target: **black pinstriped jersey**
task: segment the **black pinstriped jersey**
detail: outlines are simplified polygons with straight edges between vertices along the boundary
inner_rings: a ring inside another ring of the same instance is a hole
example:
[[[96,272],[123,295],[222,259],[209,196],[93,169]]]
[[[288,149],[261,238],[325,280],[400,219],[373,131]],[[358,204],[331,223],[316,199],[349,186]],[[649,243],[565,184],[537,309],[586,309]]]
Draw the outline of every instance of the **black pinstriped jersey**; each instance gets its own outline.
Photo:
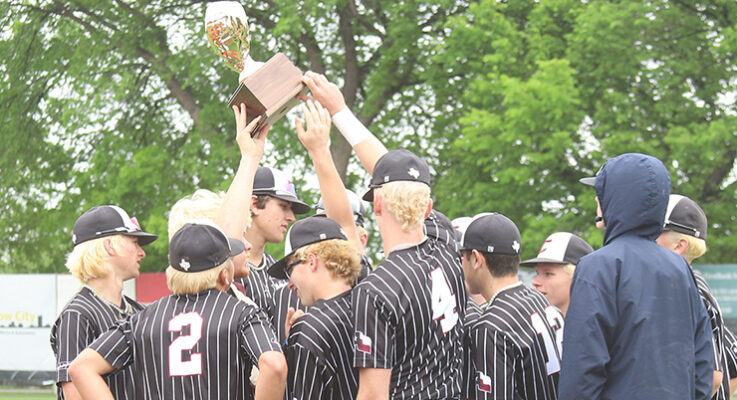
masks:
[[[236,281],[244,286],[246,290],[246,295],[250,298],[271,318],[274,312],[273,308],[274,302],[273,298],[274,288],[273,278],[267,272],[268,267],[275,263],[275,259],[267,253],[264,253],[262,261],[258,268],[250,268],[250,272],[248,277],[235,279]]]
[[[353,326],[351,310],[351,290],[330,299],[316,301],[306,314],[298,319],[290,330],[288,343],[285,351],[289,370],[288,387],[290,399],[312,399],[316,400],[331,399],[352,399],[356,397],[358,382],[357,372],[353,365]]]
[[[52,329],[50,338],[51,346],[56,358],[57,399],[65,399],[61,387],[62,383],[71,381],[67,368],[76,357],[81,352],[100,335],[128,314],[142,310],[144,306],[123,295],[124,306],[122,310],[101,298],[88,287],[83,287],[67,304],[58,317]],[[104,377],[106,381],[116,399],[133,398],[133,383],[130,378],[131,370],[127,368]],[[128,313],[124,311],[129,308]]]
[[[144,399],[247,399],[254,398],[248,375],[262,353],[268,351],[282,351],[267,317],[261,310],[244,302],[229,294],[213,289],[189,295],[171,295],[154,302],[142,311],[124,320],[94,341],[90,347],[99,353],[117,369],[132,365],[136,371],[137,389],[136,395],[127,398]]]
[[[711,323],[712,331],[712,340],[713,352],[715,363],[714,369],[720,371],[724,371],[722,382],[719,388],[712,398],[714,400],[729,400],[729,377],[726,371],[727,357],[725,353],[724,342],[725,329],[722,314],[717,301],[713,295],[709,286],[703,276],[696,270],[692,269],[699,293],[704,303]]]
[[[556,334],[555,326],[563,326],[563,318],[558,309],[551,305],[544,295],[518,282],[501,290],[492,298],[471,330],[476,378],[476,399],[557,399],[557,387],[560,368],[560,347],[562,336]]]
[[[446,218],[433,212],[425,222],[426,239],[417,245],[391,251],[381,265],[355,287],[353,294],[353,307],[355,330],[355,344],[354,367],[391,369],[390,397],[397,399],[445,399],[459,396],[461,391],[463,356],[463,320],[467,299],[461,267],[452,226]]]
[[[731,379],[737,378],[737,339],[734,334],[731,330],[725,327],[725,351],[727,363],[727,368],[728,374]]]
[[[277,284],[273,296],[274,305],[272,322],[276,330],[280,342],[285,342],[286,336],[284,327],[289,307],[306,312],[309,308],[301,303],[295,291],[288,288],[288,281],[284,280],[281,285]],[[359,282],[370,273],[370,262],[366,256],[362,256],[361,262],[362,266],[361,273],[358,279]],[[272,278],[276,282],[280,280]]]
[[[463,381],[462,388],[462,394],[461,398],[466,399],[474,399],[476,388],[476,373],[474,365],[472,350],[473,346],[471,334],[471,328],[478,320],[481,315],[483,310],[474,300],[469,297],[467,301],[467,305],[463,323],[465,331],[464,338],[464,360],[462,377]]]

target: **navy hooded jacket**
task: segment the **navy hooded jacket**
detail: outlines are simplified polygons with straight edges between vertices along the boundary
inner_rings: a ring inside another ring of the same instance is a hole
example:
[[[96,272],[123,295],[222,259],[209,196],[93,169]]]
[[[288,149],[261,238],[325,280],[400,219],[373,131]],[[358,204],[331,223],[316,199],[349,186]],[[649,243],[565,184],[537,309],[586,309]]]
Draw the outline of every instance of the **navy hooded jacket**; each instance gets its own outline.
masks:
[[[713,365],[710,323],[687,262],[679,255],[656,244],[655,239],[661,234],[670,190],[670,178],[667,170],[659,160],[650,156],[631,153],[612,158],[597,175],[595,186],[606,227],[603,247],[581,259],[577,266],[571,287],[571,300],[565,320],[562,363],[559,385],[559,399],[709,399],[711,394]]]

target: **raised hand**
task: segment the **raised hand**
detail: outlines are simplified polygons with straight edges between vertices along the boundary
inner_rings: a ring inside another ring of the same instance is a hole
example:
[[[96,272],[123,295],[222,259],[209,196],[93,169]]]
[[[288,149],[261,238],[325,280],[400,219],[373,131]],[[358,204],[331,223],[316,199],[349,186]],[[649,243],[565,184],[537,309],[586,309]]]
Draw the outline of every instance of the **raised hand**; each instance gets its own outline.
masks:
[[[272,125],[267,125],[263,126],[253,139],[250,134],[260,121],[261,117],[254,118],[251,122],[247,124],[246,104],[242,103],[232,107],[236,121],[237,127],[237,134],[236,138],[242,157],[255,159],[257,162],[261,158],[264,152],[265,143],[267,134]]]
[[[320,103],[311,100],[307,100],[301,107],[303,113],[307,124],[307,129],[304,128],[303,122],[300,118],[296,118],[296,128],[299,139],[307,150],[311,153],[320,150],[328,150],[330,135],[331,118],[327,109],[323,107]]]

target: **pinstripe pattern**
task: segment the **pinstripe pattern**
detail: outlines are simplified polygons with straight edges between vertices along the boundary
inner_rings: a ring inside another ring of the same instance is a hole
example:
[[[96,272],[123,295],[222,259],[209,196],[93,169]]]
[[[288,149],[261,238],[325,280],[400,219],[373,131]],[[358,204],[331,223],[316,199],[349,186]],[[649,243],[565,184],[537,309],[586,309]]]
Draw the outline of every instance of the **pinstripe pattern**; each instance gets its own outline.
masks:
[[[266,315],[255,307],[248,305],[229,294],[213,289],[192,295],[170,295],[152,304],[141,312],[123,321],[96,340],[90,347],[97,351],[117,369],[131,364],[138,373],[135,377],[139,382],[137,395],[128,398],[146,399],[249,399],[254,397],[248,378],[251,368],[264,351],[281,351]]]
[[[554,330],[547,321],[546,311],[562,318],[557,308],[551,306],[545,297],[540,293],[524,286],[521,282],[504,289],[495,295],[472,328],[474,361],[477,372],[476,383],[476,399],[557,399],[557,387],[560,365],[560,356],[554,341],[550,341],[548,349],[543,339],[543,335],[555,338]],[[541,317],[543,334],[538,334],[533,325],[533,313]],[[545,364],[549,361],[547,354],[553,354],[553,372],[549,374]]]
[[[737,339],[730,329],[725,327],[725,352],[727,363],[727,368],[728,374],[731,379],[737,378]]]
[[[57,399],[64,399],[60,383],[72,381],[68,373],[69,365],[79,353],[117,321],[126,317],[121,310],[108,304],[95,295],[89,288],[84,287],[72,298],[59,315],[52,329],[50,338],[51,346],[56,358]],[[131,379],[129,379],[130,369],[127,368],[123,370],[105,377],[107,383],[116,399],[132,398],[133,388]],[[142,305],[127,297],[123,296],[125,302],[131,305],[132,312],[137,312],[143,309]]]
[[[473,347],[473,339],[471,336],[471,327],[477,322],[481,315],[483,310],[480,306],[476,304],[474,300],[469,297],[467,301],[467,306],[463,322],[465,331],[464,340],[464,360],[462,377],[463,381],[462,388],[462,398],[467,399],[474,399],[476,395],[476,372],[473,359],[473,354],[471,350]]]
[[[713,295],[709,286],[703,276],[696,270],[692,269],[699,293],[704,303],[711,323],[712,331],[712,342],[715,365],[714,369],[725,372],[721,384],[719,388],[712,398],[714,400],[729,400],[729,378],[726,367],[727,363],[727,357],[724,346],[725,329],[722,314],[717,301]]]
[[[400,399],[444,399],[456,397],[461,393],[461,369],[463,362],[463,324],[445,316],[463,319],[467,300],[459,257],[455,243],[453,229],[449,222],[443,223],[434,211],[424,224],[428,239],[419,244],[405,249],[392,251],[381,265],[355,287],[353,295],[353,305],[356,334],[356,350],[353,365],[360,367],[391,369],[390,397]],[[433,321],[432,291],[434,283],[447,288],[449,305],[445,313]],[[430,276],[440,276],[441,282],[435,282]]]
[[[264,252],[262,261],[260,265],[260,270],[251,269],[249,276],[245,279],[241,278],[234,279],[246,288],[246,295],[252,299],[271,319],[274,313],[273,308],[274,302],[273,298],[274,288],[274,279],[268,275],[267,271],[268,267],[275,263],[274,257]]]
[[[358,382],[356,369],[352,366],[353,354],[353,325],[351,311],[351,290],[328,300],[318,300],[303,317],[299,318],[290,331],[286,354],[289,369],[288,388],[291,399],[313,399],[317,400],[328,399],[351,399],[356,397]]]

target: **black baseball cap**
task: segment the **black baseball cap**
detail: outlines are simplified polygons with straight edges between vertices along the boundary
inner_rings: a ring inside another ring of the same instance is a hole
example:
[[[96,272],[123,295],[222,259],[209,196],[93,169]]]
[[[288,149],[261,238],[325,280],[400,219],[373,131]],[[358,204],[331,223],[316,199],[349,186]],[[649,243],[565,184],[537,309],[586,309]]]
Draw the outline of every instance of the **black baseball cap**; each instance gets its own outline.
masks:
[[[585,240],[574,234],[567,232],[556,232],[547,237],[540,249],[536,258],[526,260],[521,262],[520,265],[525,266],[534,266],[539,263],[577,264],[581,257],[594,251],[592,247]]]
[[[288,258],[299,249],[305,246],[327,240],[335,239],[348,240],[340,225],[335,221],[326,217],[321,217],[311,216],[295,222],[290,228],[287,233],[285,241],[285,256],[269,267],[268,274],[276,278],[283,279],[288,279],[285,270]]]
[[[129,217],[128,213],[120,207],[112,205],[101,205],[92,207],[80,216],[76,221],[73,228],[73,242],[74,246],[87,241],[103,237],[121,234],[128,236],[134,236],[138,238],[138,242],[141,246],[149,244],[158,238],[157,235],[144,232],[139,225],[136,219]]]
[[[367,206],[358,195],[349,189],[344,189],[347,195],[353,212],[354,218],[356,225],[363,227],[364,225],[364,218],[367,211]],[[324,202],[321,196],[315,208],[315,216],[325,216],[326,214],[324,207]]]
[[[477,250],[493,254],[518,255],[521,250],[521,236],[516,224],[504,215],[497,213],[484,213],[474,216],[472,221],[468,224],[461,238],[461,250]]]
[[[430,172],[428,164],[422,159],[407,149],[400,149],[390,151],[382,156],[375,165],[372,178],[369,185],[369,190],[362,196],[363,200],[373,202],[373,190],[387,183],[397,181],[411,181],[420,182],[430,186]]]
[[[221,265],[229,258],[241,253],[246,249],[243,241],[227,237],[224,232],[213,223],[205,220],[186,224],[175,233],[170,242],[169,249],[169,259],[171,267],[185,273],[201,272]]]
[[[706,216],[703,210],[691,199],[685,196],[675,194],[671,194],[669,198],[664,225],[664,230],[674,231],[706,240],[708,225]]]
[[[253,191],[253,195],[266,195],[284,200],[291,203],[294,214],[305,214],[312,209],[297,197],[296,188],[285,173],[275,168],[263,167],[259,167],[255,173]]]

